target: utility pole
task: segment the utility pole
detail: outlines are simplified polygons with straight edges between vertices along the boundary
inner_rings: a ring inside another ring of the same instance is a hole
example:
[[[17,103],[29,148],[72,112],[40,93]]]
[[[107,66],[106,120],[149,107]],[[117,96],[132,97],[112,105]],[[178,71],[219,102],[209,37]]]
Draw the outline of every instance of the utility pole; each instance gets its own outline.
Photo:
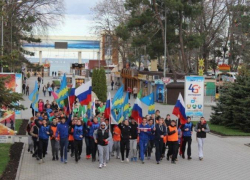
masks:
[[[165,8],[165,25],[164,40],[164,68],[163,66],[164,69],[163,74],[164,72],[163,76],[165,79],[166,75],[166,43],[167,29],[167,16],[166,9],[166,5],[163,6],[165,6],[164,10]]]

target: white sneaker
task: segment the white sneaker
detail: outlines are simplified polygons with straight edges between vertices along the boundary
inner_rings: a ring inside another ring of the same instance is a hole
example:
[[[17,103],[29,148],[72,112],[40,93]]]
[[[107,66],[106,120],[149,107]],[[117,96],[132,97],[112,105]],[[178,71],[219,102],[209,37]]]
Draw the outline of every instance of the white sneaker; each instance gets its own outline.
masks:
[[[125,161],[121,160],[122,163]]]
[[[39,164],[42,164],[43,162],[43,160],[41,158],[39,161]]]
[[[129,162],[129,160],[130,159],[126,158],[126,161]]]
[[[107,166],[106,163],[103,163],[103,167],[106,167]]]
[[[99,164],[99,168],[101,169],[102,168],[102,164]]]

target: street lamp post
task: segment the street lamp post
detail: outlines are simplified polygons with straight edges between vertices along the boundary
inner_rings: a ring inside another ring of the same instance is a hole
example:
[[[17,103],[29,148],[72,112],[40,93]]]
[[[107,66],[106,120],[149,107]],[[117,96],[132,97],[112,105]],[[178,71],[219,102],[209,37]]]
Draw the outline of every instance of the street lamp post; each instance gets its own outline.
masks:
[[[165,24],[164,39],[164,68],[163,66],[164,70],[163,72],[164,74],[163,76],[165,79],[166,75],[166,43],[167,29],[167,18],[166,14],[167,16],[166,9],[166,4],[165,6]]]

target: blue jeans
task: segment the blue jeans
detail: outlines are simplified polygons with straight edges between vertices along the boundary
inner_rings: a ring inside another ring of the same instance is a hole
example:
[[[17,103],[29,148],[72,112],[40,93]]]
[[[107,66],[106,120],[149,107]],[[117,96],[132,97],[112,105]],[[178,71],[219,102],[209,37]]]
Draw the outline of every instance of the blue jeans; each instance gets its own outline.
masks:
[[[141,140],[139,141],[140,153],[140,157],[143,162],[144,160],[144,155],[147,149],[147,146],[148,140],[144,141],[146,140]]]
[[[62,159],[63,157],[63,153],[64,155],[64,159],[67,160],[67,151],[68,145],[69,141],[68,143],[68,138],[62,138],[64,139],[60,139],[60,155]]]

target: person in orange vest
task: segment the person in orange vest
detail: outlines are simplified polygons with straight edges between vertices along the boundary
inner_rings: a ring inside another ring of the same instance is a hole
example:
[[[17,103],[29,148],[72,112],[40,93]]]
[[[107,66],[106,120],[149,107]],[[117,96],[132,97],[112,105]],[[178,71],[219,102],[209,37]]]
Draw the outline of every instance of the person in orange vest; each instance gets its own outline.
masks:
[[[54,161],[59,159],[58,156],[59,145],[59,141],[57,140],[56,139],[57,124],[57,120],[58,119],[54,118],[51,124],[50,128],[52,133],[50,138],[52,150],[52,156],[53,156],[52,160]]]
[[[168,131],[167,129],[168,135],[168,143],[169,147],[167,155],[167,160],[169,160],[170,155],[172,156],[171,161],[172,164],[177,164],[175,163],[176,157],[176,156],[178,145],[178,131],[176,126],[176,122],[177,121],[173,120],[172,119],[170,127],[169,125],[168,127]]]
[[[120,159],[119,154],[120,156],[120,146],[121,136],[121,132],[120,128],[116,125],[115,124],[113,131],[113,140],[114,144],[113,145],[114,149],[113,149],[116,153],[116,158],[119,159]]]

